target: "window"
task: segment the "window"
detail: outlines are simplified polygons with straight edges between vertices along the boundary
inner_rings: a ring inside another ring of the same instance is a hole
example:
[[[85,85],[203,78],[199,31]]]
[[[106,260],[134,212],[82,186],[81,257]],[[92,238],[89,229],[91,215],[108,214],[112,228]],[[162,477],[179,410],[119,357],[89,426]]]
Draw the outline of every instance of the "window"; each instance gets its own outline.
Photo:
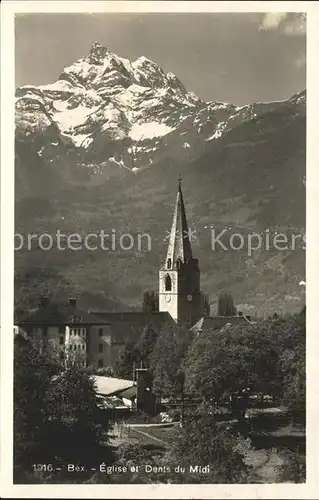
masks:
[[[60,336],[59,340],[59,344],[62,345],[64,344],[64,337],[62,336]]]
[[[84,343],[82,346],[82,350],[85,350],[86,347]]]
[[[86,367],[86,361],[83,362],[83,367]]]
[[[103,359],[99,359],[98,363],[99,367],[103,367]]]
[[[73,350],[75,351],[77,348],[76,344],[73,345]]]
[[[71,316],[68,321],[73,323],[77,322],[78,323],[83,321],[83,319],[81,317],[77,316]]]
[[[172,283],[171,278],[168,274],[165,279],[165,290],[167,291],[171,291],[172,287]]]
[[[171,258],[168,258],[167,263],[167,268],[170,269],[171,267]]]
[[[103,351],[103,344],[99,344],[99,352],[102,353]]]
[[[98,331],[99,338],[100,337],[104,336],[103,335],[103,328],[99,328]]]

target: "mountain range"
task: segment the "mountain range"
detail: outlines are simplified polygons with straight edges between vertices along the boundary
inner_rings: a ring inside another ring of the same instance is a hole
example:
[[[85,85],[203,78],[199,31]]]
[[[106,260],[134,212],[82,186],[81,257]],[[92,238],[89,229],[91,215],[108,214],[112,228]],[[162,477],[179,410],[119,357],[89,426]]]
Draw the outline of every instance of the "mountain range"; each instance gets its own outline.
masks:
[[[157,288],[159,264],[165,255],[167,231],[170,227],[178,177],[182,175],[184,195],[189,223],[196,233],[193,245],[200,262],[203,291],[210,294],[213,311],[218,293],[225,290],[233,293],[236,305],[247,312],[261,315],[300,309],[304,300],[304,289],[298,284],[305,278],[304,250],[299,247],[283,251],[262,248],[248,255],[246,250],[211,251],[211,231],[226,230],[226,240],[230,234],[241,233],[246,243],[249,234],[256,231],[263,239],[266,234],[304,234],[305,226],[306,96],[305,90],[284,101],[251,104],[243,106],[215,101],[205,102],[184,87],[176,75],[164,71],[158,64],[143,57],[133,61],[120,57],[95,41],[88,55],[62,70],[55,83],[44,85],[26,85],[16,89],[16,140],[15,144],[16,172],[16,233],[78,233],[82,235],[104,229],[106,233],[149,233],[152,241],[152,251],[141,249],[105,251],[43,251],[34,244],[31,251],[24,248],[16,252],[16,305],[23,308],[33,306],[39,293],[77,293],[84,304],[113,310],[139,307],[143,290]]]

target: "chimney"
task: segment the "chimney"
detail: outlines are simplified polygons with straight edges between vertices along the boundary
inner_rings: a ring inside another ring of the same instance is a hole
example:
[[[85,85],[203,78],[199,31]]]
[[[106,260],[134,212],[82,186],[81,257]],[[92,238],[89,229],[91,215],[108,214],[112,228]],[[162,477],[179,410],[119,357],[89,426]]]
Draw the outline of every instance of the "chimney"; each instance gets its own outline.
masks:
[[[69,300],[69,305],[75,307],[76,305],[76,298],[74,297],[70,297]]]
[[[41,296],[39,300],[39,307],[41,308],[46,307],[49,303],[49,297],[47,296]]]

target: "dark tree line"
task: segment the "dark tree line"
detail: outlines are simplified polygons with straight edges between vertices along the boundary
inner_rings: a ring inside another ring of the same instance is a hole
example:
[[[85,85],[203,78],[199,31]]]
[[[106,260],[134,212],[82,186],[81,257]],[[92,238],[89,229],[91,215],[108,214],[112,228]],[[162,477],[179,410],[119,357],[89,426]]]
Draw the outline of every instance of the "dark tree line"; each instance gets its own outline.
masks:
[[[14,480],[18,483],[53,482],[82,482],[91,474],[68,474],[63,467],[61,472],[55,472],[50,469],[70,463],[89,467],[102,461],[113,461],[107,437],[108,423],[99,407],[94,384],[90,376],[75,364],[66,369],[59,364],[47,351],[42,354],[32,346],[30,341],[19,335],[15,338],[14,353]],[[41,470],[32,466],[36,464],[49,464],[48,470]]]
[[[152,290],[148,291],[146,291],[143,296],[143,303],[142,307],[144,312],[154,312],[159,310],[159,297],[158,293]]]
[[[242,412],[246,410],[249,393],[261,393],[270,395],[277,401],[287,406],[296,418],[304,418],[305,407],[305,315],[303,312],[297,315],[260,321],[256,324],[247,324],[231,326],[220,334],[210,330],[196,335],[189,330],[178,326],[168,326],[158,333],[151,327],[145,327],[138,344],[127,343],[118,360],[116,370],[117,375],[131,379],[134,365],[148,367],[153,377],[153,391],[158,395],[175,398],[180,392],[182,373],[185,379],[185,391],[190,395],[195,395],[207,401],[241,400]]]
[[[232,295],[229,293],[224,292],[219,295],[218,300],[218,315],[221,316],[234,316],[237,314],[237,310],[234,304]]]

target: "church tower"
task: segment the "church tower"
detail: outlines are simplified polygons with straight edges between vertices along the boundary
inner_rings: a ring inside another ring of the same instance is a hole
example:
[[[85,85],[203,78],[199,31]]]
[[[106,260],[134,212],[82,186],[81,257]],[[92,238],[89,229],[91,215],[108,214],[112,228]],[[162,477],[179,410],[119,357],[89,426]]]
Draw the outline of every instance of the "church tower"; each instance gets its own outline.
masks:
[[[181,186],[181,179],[179,179],[178,189],[168,247],[166,259],[159,272],[159,310],[168,312],[176,323],[189,325],[193,324],[203,315],[202,310],[202,302],[200,290],[200,272],[198,264],[198,259],[193,259],[191,244]]]

